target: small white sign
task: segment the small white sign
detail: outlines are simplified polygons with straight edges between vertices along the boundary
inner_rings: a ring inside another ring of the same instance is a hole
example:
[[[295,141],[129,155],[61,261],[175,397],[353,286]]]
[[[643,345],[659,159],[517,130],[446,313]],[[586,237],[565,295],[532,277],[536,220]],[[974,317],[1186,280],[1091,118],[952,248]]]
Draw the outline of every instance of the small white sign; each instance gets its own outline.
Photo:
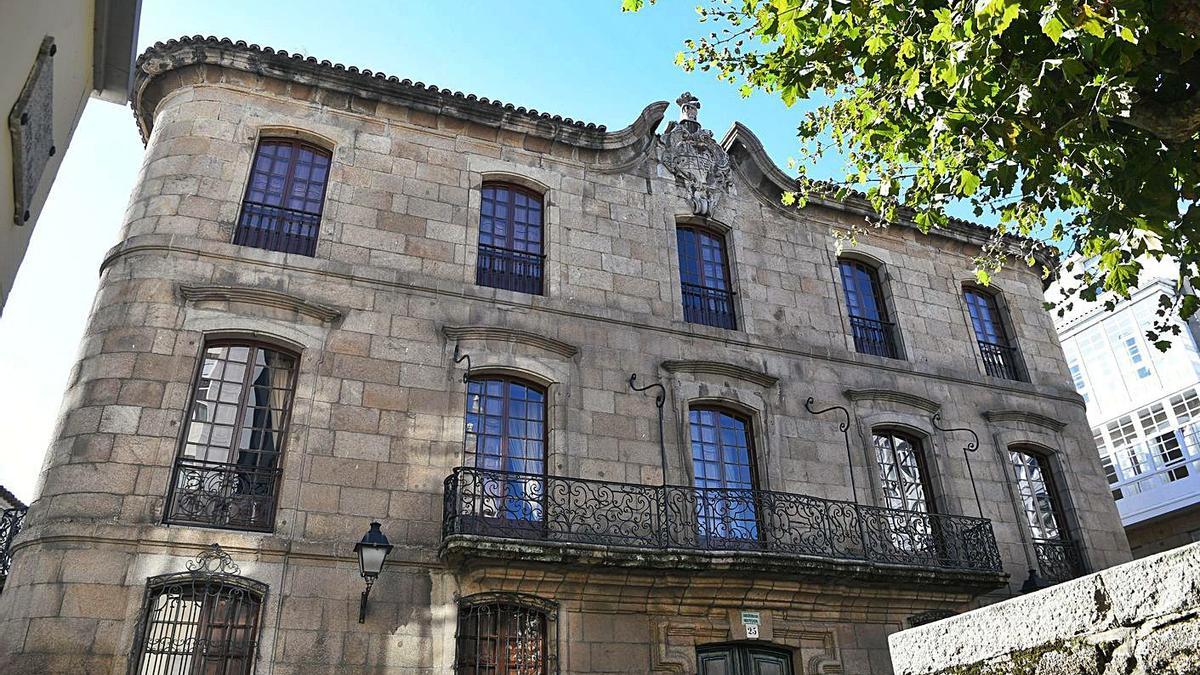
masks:
[[[755,639],[759,638],[759,624],[748,624],[744,624],[746,636],[747,639]]]

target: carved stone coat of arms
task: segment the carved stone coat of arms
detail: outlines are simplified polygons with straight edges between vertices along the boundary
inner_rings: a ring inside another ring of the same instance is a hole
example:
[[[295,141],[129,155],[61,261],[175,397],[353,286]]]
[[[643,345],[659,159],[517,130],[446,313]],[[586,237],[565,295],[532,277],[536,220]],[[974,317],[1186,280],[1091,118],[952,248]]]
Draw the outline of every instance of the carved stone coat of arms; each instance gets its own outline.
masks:
[[[686,91],[676,102],[681,107],[681,119],[677,122],[671,122],[660,139],[660,162],[680,179],[689,192],[693,214],[705,217],[711,216],[720,200],[732,185],[730,160],[727,153],[716,141],[711,131],[702,128],[697,118],[700,102]]]

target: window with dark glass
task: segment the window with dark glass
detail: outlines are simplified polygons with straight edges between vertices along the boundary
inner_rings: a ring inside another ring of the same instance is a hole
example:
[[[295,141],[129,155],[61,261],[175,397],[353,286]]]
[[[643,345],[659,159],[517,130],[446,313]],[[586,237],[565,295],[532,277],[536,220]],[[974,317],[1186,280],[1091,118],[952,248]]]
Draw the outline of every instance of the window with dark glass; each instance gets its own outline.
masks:
[[[546,394],[543,388],[518,379],[496,376],[471,378],[468,383],[466,421],[466,444],[469,464],[482,471],[478,472],[480,484],[474,487],[478,494],[480,514],[486,518],[526,521],[540,521],[543,516],[546,427]]]
[[[271,531],[277,504],[281,462],[293,396],[296,356],[271,346],[250,342],[220,340],[206,343],[201,367],[196,380],[178,457],[175,461],[164,522],[261,531]]]
[[[751,425],[747,418],[720,408],[696,407],[689,411],[690,433],[693,459],[694,483],[697,490],[697,514],[700,533],[714,549],[730,546],[739,547],[758,541],[759,535],[755,497],[756,482]]]
[[[543,293],[544,240],[543,235],[543,207],[542,196],[531,190],[514,185],[500,184],[485,184],[482,189],[476,279],[478,285],[538,295]]]
[[[134,671],[138,675],[222,674],[227,675],[248,675],[254,671],[261,607],[267,585],[256,581],[232,575],[184,572],[150,579],[147,588]]]
[[[1010,448],[1009,457],[1014,469],[1018,494],[1030,529],[1043,577],[1052,582],[1062,581],[1078,576],[1081,571],[1077,550],[1068,536],[1057,487],[1047,462],[1041,455],[1018,448]]]
[[[315,255],[321,217],[330,167],[331,154],[328,150],[294,139],[262,139],[257,148],[233,243],[269,250],[311,256]]]
[[[851,330],[857,352],[890,358],[898,358],[896,345],[894,325],[889,320],[876,270],[859,260],[840,259],[839,266]]]
[[[723,236],[704,229],[688,226],[677,227],[677,238],[684,317],[687,322],[731,329],[736,329],[736,322],[727,255]]]
[[[964,296],[985,368],[986,373],[990,376],[1013,380],[1023,380],[1017,361],[1017,352],[1006,333],[997,302],[994,296],[979,289],[968,287],[964,289]]]
[[[543,675],[556,672],[556,608],[553,603],[539,599],[502,594],[465,597],[459,606],[456,636],[455,675]]]

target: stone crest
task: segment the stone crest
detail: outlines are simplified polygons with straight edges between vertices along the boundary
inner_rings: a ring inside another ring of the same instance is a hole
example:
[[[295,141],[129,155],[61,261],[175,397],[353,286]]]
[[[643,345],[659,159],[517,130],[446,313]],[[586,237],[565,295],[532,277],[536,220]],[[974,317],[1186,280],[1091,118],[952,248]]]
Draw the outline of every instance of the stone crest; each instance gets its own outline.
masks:
[[[681,108],[680,121],[670,123],[660,140],[661,148],[660,160],[688,189],[694,215],[707,217],[711,215],[722,198],[732,185],[730,160],[727,153],[715,140],[711,131],[703,129],[698,120],[699,100],[689,92],[685,92],[675,101]]]

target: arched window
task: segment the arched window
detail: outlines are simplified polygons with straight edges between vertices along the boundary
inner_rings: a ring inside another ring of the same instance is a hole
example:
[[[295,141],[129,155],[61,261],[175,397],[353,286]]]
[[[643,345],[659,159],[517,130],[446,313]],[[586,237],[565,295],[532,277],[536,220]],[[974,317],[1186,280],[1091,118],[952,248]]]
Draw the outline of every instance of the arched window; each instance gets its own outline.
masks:
[[[700,534],[712,548],[744,547],[758,541],[760,530],[757,518],[755,490],[757,486],[752,427],[750,420],[744,416],[722,408],[710,407],[693,407],[688,411]]]
[[[258,143],[233,243],[269,250],[311,256],[315,255],[321,217],[330,167],[331,153],[326,149],[294,139],[264,138]]]
[[[964,296],[986,372],[990,376],[1012,380],[1022,380],[1016,350],[1006,332],[998,304],[994,295],[976,287],[968,286],[964,288]]]
[[[513,594],[480,594],[462,599],[459,604],[456,639],[455,673],[459,675],[544,675],[557,672],[557,607],[555,603],[530,596]]]
[[[262,602],[268,588],[263,583],[237,575],[237,566],[214,544],[212,549],[203,553],[189,566],[193,571],[157,576],[148,580],[134,662],[136,675],[173,675],[196,673],[251,674],[254,670]]]
[[[1030,529],[1043,577],[1052,582],[1057,582],[1073,578],[1081,574],[1081,563],[1077,550],[1068,535],[1059,492],[1048,462],[1042,455],[1020,447],[1009,448],[1009,457],[1014,469],[1018,494]]]
[[[250,341],[221,339],[206,342],[201,366],[198,372],[167,500],[164,522],[259,531],[273,530],[283,454],[291,408],[297,357],[274,346]]]
[[[476,281],[480,285],[538,295],[543,293],[544,236],[543,227],[543,200],[541,195],[529,189],[511,184],[489,183],[483,185],[481,202]]]
[[[838,261],[850,325],[856,350],[861,353],[891,358],[897,358],[894,324],[890,322],[876,270],[861,261],[843,258]]]
[[[891,430],[876,430],[873,434],[873,443],[875,448],[885,506],[892,509],[926,513],[936,512],[929,482],[927,466],[920,441],[914,437]]]
[[[474,467],[472,484],[463,488],[474,492],[479,501],[479,515],[486,519],[500,519],[506,521],[541,521],[544,514],[546,422],[546,390],[540,386],[515,378],[497,375],[470,378],[467,389],[466,432],[467,464]]]
[[[684,316],[687,322],[731,329],[736,329],[736,322],[729,268],[724,239],[721,235],[705,229],[693,226],[681,226],[676,229]]]

